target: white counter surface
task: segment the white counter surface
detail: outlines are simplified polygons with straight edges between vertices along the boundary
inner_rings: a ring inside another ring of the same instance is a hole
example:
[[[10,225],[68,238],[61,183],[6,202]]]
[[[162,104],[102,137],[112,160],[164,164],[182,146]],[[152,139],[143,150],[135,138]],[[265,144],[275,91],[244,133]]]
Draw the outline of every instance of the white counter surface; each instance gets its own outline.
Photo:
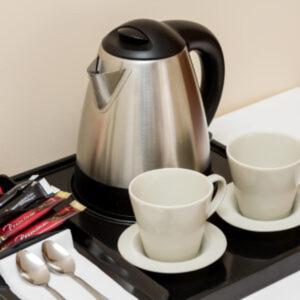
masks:
[[[214,119],[210,126],[210,130],[213,134],[213,138],[225,145],[227,145],[229,141],[238,136],[247,132],[256,131],[276,131],[289,134],[298,137],[300,140],[300,87],[298,87],[285,92],[237,110]]]

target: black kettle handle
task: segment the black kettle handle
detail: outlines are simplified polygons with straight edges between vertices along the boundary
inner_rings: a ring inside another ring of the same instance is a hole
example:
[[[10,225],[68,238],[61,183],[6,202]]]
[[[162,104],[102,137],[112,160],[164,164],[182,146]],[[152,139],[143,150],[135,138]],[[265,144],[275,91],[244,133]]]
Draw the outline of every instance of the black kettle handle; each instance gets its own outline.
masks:
[[[171,20],[169,21],[164,21],[164,23],[171,27],[174,30],[184,39],[189,51],[196,51],[199,57],[201,65],[202,75],[200,89],[205,109],[208,125],[210,123],[214,116],[219,104],[223,89],[225,72],[225,67],[223,53],[220,45],[215,36],[205,27],[197,23],[188,21],[178,20]]]

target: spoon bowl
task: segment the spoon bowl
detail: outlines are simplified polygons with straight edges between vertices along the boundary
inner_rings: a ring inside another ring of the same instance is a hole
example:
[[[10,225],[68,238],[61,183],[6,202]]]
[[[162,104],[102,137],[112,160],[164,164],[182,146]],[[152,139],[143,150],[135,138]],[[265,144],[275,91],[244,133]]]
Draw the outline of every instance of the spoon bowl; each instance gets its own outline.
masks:
[[[44,287],[58,300],[65,300],[65,298],[61,295],[48,284],[50,279],[50,274],[49,270],[47,266],[41,258],[37,255],[33,253],[26,250],[22,250],[17,253],[16,258],[16,264],[21,277],[31,284]]]
[[[26,251],[28,250],[19,251],[16,257],[16,263],[21,276],[26,280],[32,284],[37,285],[44,285],[48,284],[50,277],[50,273],[46,265],[38,256],[33,253]]]
[[[69,252],[62,246],[61,245],[50,240],[46,240],[42,245],[42,250],[43,256],[45,260],[50,268],[52,270],[57,273],[66,274],[73,274],[75,271],[75,263]]]
[[[107,300],[107,298],[100,293],[84,280],[80,277],[75,274],[75,264],[74,260],[68,251],[64,247],[57,243],[50,240],[43,242],[42,249],[43,256],[50,269],[56,273],[68,275],[73,278],[76,282],[86,289],[89,293],[95,297],[95,299],[102,300]]]

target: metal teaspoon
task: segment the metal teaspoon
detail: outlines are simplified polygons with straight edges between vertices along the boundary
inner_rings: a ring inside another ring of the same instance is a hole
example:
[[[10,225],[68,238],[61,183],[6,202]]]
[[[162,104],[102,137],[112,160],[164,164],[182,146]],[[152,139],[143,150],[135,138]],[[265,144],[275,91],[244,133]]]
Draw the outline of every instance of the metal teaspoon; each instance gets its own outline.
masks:
[[[63,247],[61,245],[50,240],[48,240],[42,243],[42,252],[45,260],[51,270],[57,273],[68,275],[70,276],[94,296],[97,300],[109,300],[81,278],[75,274],[75,264],[74,260],[68,251]]]
[[[50,278],[50,274],[49,270],[47,266],[40,257],[33,253],[26,250],[22,250],[17,253],[16,257],[16,261],[17,267],[22,278],[23,278],[30,283],[36,285],[45,287],[57,300],[65,300],[65,298],[48,284]]]

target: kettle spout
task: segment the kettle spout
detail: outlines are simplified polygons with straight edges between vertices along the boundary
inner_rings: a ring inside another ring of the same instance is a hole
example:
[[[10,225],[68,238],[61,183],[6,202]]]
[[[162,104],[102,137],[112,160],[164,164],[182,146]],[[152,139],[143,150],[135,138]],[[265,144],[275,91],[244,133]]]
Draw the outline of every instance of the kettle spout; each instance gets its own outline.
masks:
[[[123,76],[127,73],[125,69],[121,69],[116,71],[108,72],[101,73],[100,66],[100,60],[98,56],[91,64],[87,69],[91,82],[97,104],[99,109],[104,109],[117,95],[120,91],[124,83],[128,76]]]

